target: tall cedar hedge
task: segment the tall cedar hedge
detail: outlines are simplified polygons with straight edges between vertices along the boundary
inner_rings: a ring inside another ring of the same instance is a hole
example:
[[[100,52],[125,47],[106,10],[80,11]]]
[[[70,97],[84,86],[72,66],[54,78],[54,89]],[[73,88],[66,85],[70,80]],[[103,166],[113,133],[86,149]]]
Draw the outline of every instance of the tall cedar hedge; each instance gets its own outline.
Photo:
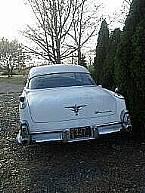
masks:
[[[105,60],[105,56],[106,56],[108,51],[109,35],[109,31],[108,26],[105,19],[104,21],[103,19],[101,26],[98,36],[98,41],[96,49],[96,56],[94,60],[95,76],[95,77],[97,84],[103,84],[104,80],[103,81],[104,77]]]
[[[122,32],[118,29],[115,29],[109,36],[109,32],[107,24],[105,20],[102,22],[98,37],[98,41],[96,49],[96,56],[94,60],[95,77],[98,83],[109,89],[114,89],[114,87],[118,86],[121,92],[125,97],[127,104],[127,106],[130,112],[133,126],[133,132],[136,137],[145,137],[145,0],[133,0],[130,9],[129,14],[126,20],[124,28]]]
[[[134,134],[138,137],[145,137],[145,0],[133,0],[128,17],[127,17],[120,44],[118,50],[116,54],[116,60],[115,75],[117,83],[119,86],[121,91],[125,96],[127,103],[132,119],[133,126],[133,130]]]
[[[121,30],[117,28],[109,35],[109,31],[108,26],[105,20],[103,20],[101,26],[98,36],[97,44],[96,49],[96,56],[94,60],[95,77],[97,84],[101,84],[102,86],[107,88],[110,89],[114,89],[116,85],[115,80],[114,68],[115,62],[115,58],[116,52],[118,45],[120,42]]]

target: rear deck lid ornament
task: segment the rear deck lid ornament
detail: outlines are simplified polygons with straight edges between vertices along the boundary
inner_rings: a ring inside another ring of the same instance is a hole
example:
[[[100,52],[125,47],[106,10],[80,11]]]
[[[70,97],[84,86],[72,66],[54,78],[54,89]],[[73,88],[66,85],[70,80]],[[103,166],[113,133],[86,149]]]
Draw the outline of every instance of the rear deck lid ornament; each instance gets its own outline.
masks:
[[[73,106],[64,107],[67,108],[74,112],[77,117],[79,113],[79,111],[84,107],[88,105],[78,105],[80,106],[75,105]]]

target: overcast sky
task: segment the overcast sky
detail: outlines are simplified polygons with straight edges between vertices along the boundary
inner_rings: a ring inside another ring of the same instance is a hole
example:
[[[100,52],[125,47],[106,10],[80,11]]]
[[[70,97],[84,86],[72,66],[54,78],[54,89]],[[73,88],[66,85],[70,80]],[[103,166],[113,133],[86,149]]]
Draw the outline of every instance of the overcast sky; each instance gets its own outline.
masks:
[[[9,39],[13,39],[15,38],[20,39],[20,35],[18,31],[24,29],[25,25],[33,23],[32,16],[30,13],[30,12],[26,6],[25,4],[24,6],[23,0],[0,0],[0,37],[6,37]],[[102,0],[102,2],[104,2],[105,9],[107,14],[111,14],[112,13],[116,10],[119,10],[121,6],[123,0]]]

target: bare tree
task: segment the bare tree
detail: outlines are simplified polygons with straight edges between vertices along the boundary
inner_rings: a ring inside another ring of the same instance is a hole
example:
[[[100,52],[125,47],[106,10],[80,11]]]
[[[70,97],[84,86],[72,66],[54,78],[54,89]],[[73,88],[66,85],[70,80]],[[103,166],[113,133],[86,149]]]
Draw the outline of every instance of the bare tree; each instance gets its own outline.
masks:
[[[83,41],[83,35],[86,29],[89,31],[89,28],[94,25],[96,25],[93,20],[92,24],[90,22],[92,18],[89,16],[84,16],[85,12],[84,6],[87,0],[25,0],[31,8],[37,21],[37,25],[34,29],[32,26],[28,26],[26,30],[22,33],[33,42],[37,45],[34,50],[34,48],[27,47],[30,51],[35,53],[37,55],[42,57],[52,63],[61,63],[62,60],[68,57],[74,53],[74,52],[78,51],[78,56],[80,59],[81,48],[89,39],[95,32],[95,26],[89,33],[88,31],[87,37]]]
[[[20,66],[24,64],[25,57],[24,59],[24,57],[22,45],[17,42],[19,41],[15,40],[11,41],[11,42],[4,38],[3,37],[0,41],[0,67],[5,70],[5,71],[8,76],[8,77],[12,76],[13,70],[15,68],[17,68],[22,67]]]
[[[31,51],[34,51],[35,54],[39,55],[53,63],[61,63],[62,56],[61,55],[61,46],[65,40],[66,36],[72,25],[72,22],[74,18],[77,7],[77,0],[27,0],[27,2],[30,6],[34,14],[37,21],[37,27],[35,28],[28,26],[27,30],[24,33],[24,35],[34,42],[37,46],[38,47],[34,50],[32,47]]]
[[[130,6],[132,2],[132,0],[124,0],[123,3],[128,10],[130,9]]]
[[[79,5],[75,15],[75,17],[73,21],[72,29],[69,33],[69,36],[73,39],[74,43],[73,41],[74,48],[76,48],[77,52],[78,64],[80,64],[82,55],[81,53],[81,49],[88,41],[92,36],[96,35],[96,30],[97,32],[98,25],[100,22],[101,18],[98,13],[101,6],[102,5],[98,2],[94,3],[94,1],[83,0],[79,0]],[[69,48],[73,47],[71,46],[73,45],[68,45]]]

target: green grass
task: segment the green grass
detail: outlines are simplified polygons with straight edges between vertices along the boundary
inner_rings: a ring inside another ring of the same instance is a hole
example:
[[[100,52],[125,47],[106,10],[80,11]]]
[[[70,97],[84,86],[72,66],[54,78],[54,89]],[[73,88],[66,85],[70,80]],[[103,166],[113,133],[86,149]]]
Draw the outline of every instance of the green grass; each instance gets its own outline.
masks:
[[[21,75],[13,75],[12,77],[2,76],[0,76],[0,85],[2,83],[9,84],[24,85],[24,82],[25,78]]]

